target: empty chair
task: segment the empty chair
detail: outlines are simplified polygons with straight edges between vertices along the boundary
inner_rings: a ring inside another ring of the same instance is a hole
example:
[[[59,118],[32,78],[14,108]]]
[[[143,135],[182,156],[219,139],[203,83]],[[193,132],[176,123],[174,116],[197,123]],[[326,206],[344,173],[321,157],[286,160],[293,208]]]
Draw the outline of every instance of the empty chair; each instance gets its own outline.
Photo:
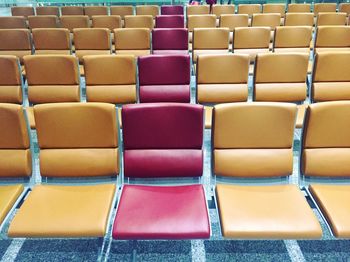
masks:
[[[273,45],[273,51],[277,53],[278,52],[302,52],[308,54],[310,53],[310,43],[312,39],[312,27],[308,26],[279,26],[275,28],[274,40]]]
[[[150,15],[146,15],[130,16],[126,15],[124,19],[124,23],[125,28],[142,28],[153,29],[154,25],[153,17]]]
[[[122,107],[124,154],[124,173],[126,178],[141,178],[154,180],[166,177],[177,179],[184,177],[201,177],[203,170],[203,106],[174,103],[167,104],[147,104],[127,105]],[[210,226],[204,189],[201,184],[194,184],[170,186],[137,184],[137,185],[125,184],[120,197],[112,233],[114,239],[197,239],[210,238]]]
[[[193,5],[190,5],[186,6],[186,14],[187,16],[194,15],[209,15],[210,11],[210,9],[209,5],[199,5],[197,6]]]
[[[212,150],[213,154],[213,172],[216,176],[217,181],[221,178],[230,179],[237,183],[224,184],[217,182],[216,191],[216,196],[222,235],[227,238],[248,239],[313,239],[322,237],[322,229],[316,217],[298,186],[286,183],[288,178],[293,173],[293,146],[294,126],[297,109],[295,104],[285,103],[259,102],[261,103],[237,103],[218,105],[214,107],[213,118]],[[263,183],[272,180],[277,182],[270,184]]]
[[[85,6],[84,9],[84,14],[88,16],[89,16],[90,20],[94,15],[108,15],[108,7],[104,6]]]
[[[298,4],[294,3],[296,4],[288,4],[288,13],[299,13],[310,12],[311,10],[311,4],[305,3],[296,3]]]
[[[324,222],[329,225],[332,234],[338,238],[350,238],[349,209],[349,160],[349,111],[350,105],[349,101],[337,101],[312,104],[308,109],[305,127],[303,130],[303,140],[300,161],[300,168],[302,180],[308,183],[308,192],[311,196],[319,210],[323,214]]]
[[[0,55],[12,55],[17,56],[20,60],[22,65],[23,61],[23,56],[32,54],[32,44],[30,31],[27,29],[0,29]]]
[[[24,29],[28,28],[26,21],[26,18],[23,16],[8,16],[10,17],[3,16],[5,17],[0,17],[0,29]]]
[[[122,26],[121,17],[116,15],[112,15],[108,16],[106,15],[102,15],[104,16],[92,16],[92,27],[95,28],[107,28],[111,30],[112,31],[117,28],[121,28]]]
[[[276,13],[267,13],[262,14],[253,14],[251,24],[252,27],[270,27],[271,33],[271,39],[272,41],[273,37],[275,27],[280,25],[281,23],[281,15]]]
[[[221,15],[228,14],[234,14],[235,12],[235,6],[230,4],[231,5],[213,5],[212,10],[212,14],[216,15],[218,19]]]
[[[41,7],[36,7],[36,15],[49,15],[60,16],[60,12],[59,7],[55,6],[39,6]]]
[[[277,13],[281,15],[281,17],[284,17],[285,13],[285,4],[263,4],[263,13]]]
[[[261,5],[259,4],[239,4],[238,7],[238,14],[247,14],[251,17],[253,14],[257,13],[261,13]]]
[[[134,13],[134,7],[132,6],[112,6],[111,5],[110,10],[111,15],[119,15],[121,17],[122,21],[122,25],[124,26],[124,20],[125,16],[129,15],[133,15]]]
[[[79,29],[75,29],[73,30],[75,46],[75,54],[79,59],[80,62],[83,62],[83,57],[86,55],[104,55],[111,54],[111,45],[110,30],[105,28],[81,28]]]
[[[169,29],[165,28],[161,28],[157,29],[152,29],[152,50],[153,54],[161,54],[165,55],[176,54],[188,54],[188,30],[185,28],[173,28]]]
[[[38,28],[32,30],[33,43],[35,50],[35,54],[60,54],[71,55],[71,45],[70,34],[68,29],[60,28],[44,29],[46,28]]]
[[[314,102],[318,102],[340,100],[350,100],[350,52],[323,52],[321,53],[317,53],[315,57],[313,70],[312,77],[311,100]]]
[[[189,15],[187,19],[187,27],[189,31],[189,42],[192,43],[192,33],[194,28],[215,28],[216,26],[216,16],[214,15]]]
[[[23,96],[22,79],[20,63],[18,58],[14,56],[1,55],[0,58],[0,103],[11,103],[22,104],[23,100]],[[1,218],[0,221],[1,224]]]
[[[159,6],[157,5],[137,5],[135,9],[136,11],[136,15],[151,15],[154,19],[158,14],[159,16]]]
[[[35,14],[34,9],[33,7],[25,6],[12,6],[11,8],[11,12],[12,16],[23,16],[27,18],[29,16],[34,16]]]
[[[59,26],[58,21],[58,17],[53,15],[42,15],[40,16],[29,16],[28,19],[28,24],[30,29],[39,28],[58,28]]]
[[[285,18],[284,25],[287,26],[311,26],[311,28],[314,24],[314,17],[313,13],[286,13]]]
[[[224,54],[229,52],[229,34],[230,32],[228,28],[195,28],[193,32],[193,47],[192,56],[193,62],[196,62],[199,55],[208,54]]]
[[[318,26],[316,32],[314,48],[316,52],[331,51],[350,51],[350,27],[346,26]]]
[[[134,56],[126,56],[128,55],[120,56],[105,55],[93,56],[84,56],[84,66],[86,85],[86,98],[88,102],[103,102],[117,104],[136,103],[136,62]]]
[[[89,28],[90,26],[89,21],[89,17],[87,16],[83,16],[79,15],[79,16],[70,15],[68,16],[61,16],[60,20],[61,22],[61,27],[65,28],[70,30],[70,32],[73,32],[73,29],[78,28]]]
[[[150,56],[143,56],[138,58],[139,84],[139,95],[140,103],[165,102],[175,102],[190,103],[190,82],[191,68],[189,55],[152,55]]]
[[[155,27],[158,28],[185,28],[184,17],[183,15],[159,15],[161,16],[156,16],[155,23]]]
[[[347,23],[347,14],[345,13],[332,13],[328,12],[330,13],[318,13],[317,18],[317,26],[332,25],[346,25]]]
[[[350,4],[348,3],[340,3],[339,6],[339,12],[344,13],[346,13],[348,16],[350,13]]]
[[[184,15],[184,9],[182,5],[162,5],[161,8],[161,15]]]
[[[116,113],[114,105],[97,103],[60,103],[54,104],[37,105],[33,108],[37,124],[38,143],[40,148],[40,174],[44,179],[48,177],[53,180],[65,177],[65,181],[81,179],[80,185],[46,183],[35,186],[19,209],[11,223],[8,232],[9,237],[104,237],[108,227],[110,209],[114,205],[113,200],[116,188],[114,183],[85,184],[83,179],[87,180],[91,177],[106,177],[117,176],[119,171],[118,164],[118,138]]]
[[[61,12],[62,16],[69,15],[77,16],[82,15],[84,15],[84,7],[82,6],[62,6],[61,8]]]
[[[336,12],[337,3],[315,3],[314,5],[314,9],[313,11],[315,16],[316,16],[321,12]]]
[[[0,134],[1,138],[0,143],[0,181],[7,183],[9,183],[9,178],[27,179],[31,176],[32,170],[32,164],[30,147],[29,136],[23,108],[19,105],[2,103],[0,105],[0,116],[2,121],[0,121]],[[3,222],[5,223],[11,212],[11,209],[23,198],[26,191],[22,184],[15,184],[11,181],[9,185],[0,185],[0,226]],[[0,78],[2,78],[0,72]]]
[[[116,53],[117,55],[121,54],[134,55],[134,56],[149,55],[151,46],[150,45],[150,30],[146,28],[120,28],[114,30],[115,44]]]
[[[221,27],[225,27],[230,29],[230,43],[234,42],[233,41],[233,32],[236,27],[248,27],[249,25],[249,18],[248,14],[233,14],[229,15],[225,14],[227,15],[221,15],[220,18],[219,26]]]

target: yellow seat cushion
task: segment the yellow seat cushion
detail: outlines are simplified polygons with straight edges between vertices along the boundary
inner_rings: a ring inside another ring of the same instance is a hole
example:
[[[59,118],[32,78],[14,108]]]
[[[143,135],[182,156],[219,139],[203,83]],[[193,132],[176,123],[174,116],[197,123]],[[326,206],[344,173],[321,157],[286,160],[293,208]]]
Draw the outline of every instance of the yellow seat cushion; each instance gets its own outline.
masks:
[[[77,186],[45,185],[39,185],[35,187],[17,213],[9,227],[8,235],[11,237],[103,237],[106,232],[108,219],[113,200],[114,193],[116,188],[114,184],[105,184],[101,185]]]
[[[350,238],[350,185],[311,185],[309,189],[319,206],[321,210],[328,222],[335,236],[341,238]]]
[[[23,185],[12,185],[6,186],[8,185],[4,186],[0,186],[0,224],[2,223],[5,218],[24,189]]]
[[[313,239],[322,237],[322,231],[318,221],[303,195],[296,185],[247,186],[235,185],[217,185],[216,190],[218,206],[223,236],[229,238],[252,239]]]

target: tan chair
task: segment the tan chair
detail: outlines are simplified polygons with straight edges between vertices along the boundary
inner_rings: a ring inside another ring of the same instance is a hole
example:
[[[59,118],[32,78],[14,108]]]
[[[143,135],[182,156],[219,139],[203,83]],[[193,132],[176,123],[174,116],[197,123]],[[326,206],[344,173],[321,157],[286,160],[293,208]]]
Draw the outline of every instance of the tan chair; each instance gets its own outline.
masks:
[[[199,56],[197,62],[197,68],[196,81],[197,85],[196,92],[196,102],[202,104],[207,105],[205,108],[205,128],[211,128],[212,124],[212,109],[211,105],[221,103],[240,102],[247,101],[248,97],[248,82],[249,60],[249,55],[241,55],[227,54],[225,55],[221,55]]]
[[[315,3],[314,6],[314,15],[316,16],[321,12],[336,12],[337,3]]]
[[[95,28],[107,28],[111,30],[111,31],[117,28],[118,28],[122,27],[121,20],[120,16],[112,15],[110,16],[92,16],[92,27]]]
[[[257,13],[261,13],[261,5],[259,4],[239,4],[238,7],[238,14],[247,14],[251,17],[253,14]]]
[[[187,18],[187,26],[189,33],[189,42],[192,43],[192,33],[195,27],[196,28],[215,28],[216,26],[216,16],[214,15],[189,15]]]
[[[137,5],[135,9],[136,9],[136,15],[151,15],[154,19],[160,13],[159,6],[157,5]]]
[[[23,56],[32,54],[32,44],[30,31],[27,29],[1,29],[0,32],[0,55],[13,55],[19,58],[21,62],[22,65],[23,63]]]
[[[298,185],[288,184],[287,179],[293,172],[293,145],[294,127],[297,110],[296,105],[288,103],[266,102],[259,103],[235,103],[218,105],[214,107],[213,118],[212,144],[213,164],[213,172],[216,176],[216,197],[222,233],[225,238],[246,239],[310,239],[323,237],[321,226]],[[238,182],[234,184],[219,183],[221,178],[231,179]],[[271,180],[276,182],[273,184],[265,184]]]
[[[109,15],[108,12],[108,7],[104,6],[85,6],[84,9],[84,14],[88,16],[91,20],[92,16],[99,15]]]
[[[338,101],[336,102],[328,102],[318,103],[310,105],[307,114],[306,122],[303,134],[303,141],[300,160],[301,179],[308,182],[308,195],[310,195],[328,227],[335,238],[350,238],[350,221],[348,205],[350,200],[349,175],[349,135],[350,131],[348,123],[350,105],[349,101]],[[322,181],[322,177],[327,179]]]
[[[237,27],[248,27],[249,25],[249,16],[246,14],[233,14],[229,15],[225,14],[227,15],[221,15],[220,18],[219,26],[221,27],[225,27],[230,29],[230,42],[232,45],[233,39],[233,30]]]
[[[33,55],[33,56],[24,56],[24,63],[26,72],[28,87],[28,100],[30,105],[49,103],[72,102],[80,102],[80,82],[78,62],[74,56],[68,55]],[[34,118],[33,107],[29,107],[25,110],[27,111],[29,123],[31,128],[35,128],[37,126]]]
[[[277,13],[266,13],[264,14],[253,14],[251,22],[251,26],[254,27],[270,27],[271,32],[270,33],[270,37],[272,42],[274,35],[274,30],[276,26],[280,26],[281,22],[281,15]]]
[[[62,6],[61,8],[61,12],[62,16],[68,16],[72,15],[73,16],[77,16],[84,15],[84,7],[82,6]]]
[[[28,28],[26,21],[26,18],[23,16],[7,16],[9,17],[4,16],[2,17],[0,17],[0,29],[24,29]]]
[[[186,15],[187,17],[191,15],[209,15],[210,13],[210,9],[209,5],[196,5],[198,6],[193,5],[190,5],[186,6]]]
[[[318,26],[337,25],[346,25],[347,23],[347,14],[345,13],[318,13],[317,17],[317,21],[316,25]]]
[[[312,27],[308,26],[279,26],[275,28],[274,40],[273,45],[273,51],[277,53],[294,52],[300,52],[308,54],[310,53],[310,44],[312,40]]]
[[[134,103],[137,101],[136,92],[136,64],[135,57],[131,55],[126,55],[114,56],[111,55],[107,56],[84,56],[84,67],[86,83],[86,96],[88,102],[102,102],[116,104],[121,104]]]
[[[350,27],[346,26],[319,26],[316,31],[315,42],[314,47],[315,51],[319,53],[326,51],[350,51]]]
[[[119,15],[121,17],[122,21],[122,27],[124,27],[124,22],[125,16],[130,15],[134,15],[134,7],[132,6],[112,6],[111,5],[110,10],[111,15]]]
[[[311,5],[307,3],[299,4],[299,3],[297,4],[288,4],[288,12],[286,13],[310,13],[311,11]]]
[[[57,104],[36,105],[34,111],[37,123],[37,131],[40,150],[40,173],[43,178],[47,177],[58,180],[63,177],[68,181],[78,177],[83,181],[79,185],[46,183],[35,186],[19,209],[11,223],[8,232],[10,237],[97,237],[104,237],[108,228],[109,214],[113,206],[116,187],[114,183],[90,185],[82,183],[91,177],[106,177],[117,176],[119,171],[118,162],[118,141],[117,122],[114,105],[97,103],[61,103]]]
[[[340,3],[339,6],[339,12],[344,13],[348,14],[347,15],[347,17],[350,13],[350,3]]]
[[[346,52],[327,52],[317,53],[314,60],[314,64],[312,76],[311,97],[312,102],[336,101],[337,100],[350,100],[350,51]]]
[[[150,48],[151,48],[150,41],[150,30],[146,28],[125,28],[121,29],[114,29],[116,55],[133,55],[137,57],[144,55],[148,55],[151,53]]]
[[[32,29],[33,42],[35,50],[35,54],[48,54],[67,55],[71,55],[71,43],[70,34],[68,29],[60,28],[45,29],[43,28]]]
[[[25,6],[12,6],[11,8],[11,12],[12,16],[23,16],[27,18],[29,16],[34,16],[35,14],[34,9],[33,7]]]
[[[23,87],[21,70],[20,63],[18,58],[14,56],[1,55],[0,58],[0,103],[8,103],[23,104]],[[0,221],[1,224],[1,218]]]
[[[194,63],[196,62],[199,55],[214,54],[228,54],[229,50],[229,33],[230,33],[228,28],[194,28],[193,35],[193,45],[192,58]]]
[[[153,29],[154,25],[153,17],[150,15],[143,15],[133,16],[135,15],[129,16],[128,15],[124,17],[124,24],[125,28],[142,28]]]
[[[69,15],[67,16],[61,16],[60,20],[61,22],[61,27],[68,29],[72,33],[74,29],[79,28],[89,28],[90,26],[89,21],[89,17],[87,16],[79,15],[77,16],[73,15]]]
[[[231,15],[235,14],[235,5],[231,4],[229,5],[213,5],[212,10],[212,14],[216,15],[217,18],[220,18],[221,15]]]
[[[36,7],[36,15],[46,15],[44,16],[49,15],[60,16],[60,11],[59,7],[55,6],[43,6],[39,7]]]
[[[314,24],[314,17],[313,13],[286,13],[285,17],[285,21],[284,25],[287,26],[311,26],[311,28]]]
[[[284,19],[286,11],[286,5],[284,4],[263,4],[263,13],[276,13],[280,14],[281,18],[280,21],[280,25],[283,25],[284,23]]]
[[[57,28],[59,27],[58,18],[57,16],[51,15],[42,15],[40,16],[29,16],[28,19],[28,24],[30,29],[39,28]]]

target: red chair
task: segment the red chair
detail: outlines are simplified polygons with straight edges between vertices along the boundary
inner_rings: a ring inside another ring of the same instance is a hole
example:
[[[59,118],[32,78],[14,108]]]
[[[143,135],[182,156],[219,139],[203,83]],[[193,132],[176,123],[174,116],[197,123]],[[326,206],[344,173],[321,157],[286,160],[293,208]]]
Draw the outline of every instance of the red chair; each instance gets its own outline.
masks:
[[[155,27],[158,28],[185,28],[184,17],[183,15],[159,15],[161,16],[156,16],[156,18],[155,23],[156,21]]]
[[[152,40],[153,54],[168,54],[166,55],[175,54],[180,54],[184,55],[188,54],[188,30],[184,28],[168,29],[164,28],[152,29]]]
[[[161,7],[161,15],[183,15],[184,13],[184,9],[182,5],[164,5],[162,6]]]

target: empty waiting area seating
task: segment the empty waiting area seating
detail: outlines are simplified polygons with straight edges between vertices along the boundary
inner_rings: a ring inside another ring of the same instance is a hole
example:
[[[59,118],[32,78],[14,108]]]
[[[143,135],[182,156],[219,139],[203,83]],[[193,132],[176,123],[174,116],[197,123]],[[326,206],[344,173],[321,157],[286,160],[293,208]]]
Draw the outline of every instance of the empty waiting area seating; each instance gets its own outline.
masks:
[[[316,17],[319,13],[324,12],[336,12],[337,4],[335,3],[315,3],[314,5],[314,9],[313,11]]]
[[[40,16],[29,16],[28,19],[28,24],[30,29],[39,28],[58,28],[59,26],[58,17],[54,15],[44,15]]]
[[[192,43],[192,33],[195,27],[196,28],[215,28],[216,26],[216,16],[214,15],[191,15],[187,17],[187,26],[189,33],[189,42]]]
[[[162,5],[161,8],[161,15],[184,15],[184,7],[181,5]]]
[[[238,14],[247,14],[251,17],[253,14],[257,13],[261,13],[261,5],[259,4],[239,4],[238,7]]]
[[[350,27],[346,26],[318,26],[316,32],[314,48],[317,53],[328,51],[350,51]]]
[[[68,29],[60,28],[51,28],[49,29],[43,28],[32,29],[32,34],[33,42],[35,50],[35,54],[60,54],[71,55],[71,43],[70,34]]]
[[[4,17],[0,17],[0,29],[24,29],[28,28],[26,20],[26,18],[21,16],[2,16]]]
[[[80,15],[84,15],[84,7],[82,6],[62,6],[61,9],[61,14],[62,16],[69,15],[75,15],[73,16]]]
[[[314,15],[311,13],[287,13],[285,17],[284,24],[286,26],[309,26],[313,27],[314,23]]]
[[[39,6],[37,7],[36,8],[36,15],[40,16],[41,15],[49,15],[60,16],[60,10],[58,6]]]
[[[186,13],[187,17],[191,15],[208,15],[210,13],[210,9],[209,5],[189,5],[187,6],[186,7]]]
[[[290,13],[299,13],[310,12],[311,10],[311,4],[305,3],[301,4],[303,3],[297,3],[293,4],[288,4],[288,10],[287,14]]]
[[[281,15],[281,17],[284,17],[285,13],[285,4],[263,4],[263,13],[276,13]]]
[[[175,54],[188,54],[188,30],[184,28],[157,28],[152,30],[152,50],[153,54],[168,54],[166,55]]]
[[[347,25],[347,14],[345,13],[319,13],[317,16],[317,26],[338,25]]]
[[[306,26],[280,26],[275,28],[274,38],[273,45],[273,51],[277,53],[282,52],[302,52],[308,54],[310,53],[310,46],[312,39],[312,27]]]
[[[11,12],[12,16],[23,16],[27,18],[29,16],[33,16],[35,15],[34,8],[29,6],[12,6],[11,8]]]
[[[136,56],[149,55],[151,46],[150,39],[150,30],[147,28],[122,28],[114,30],[115,44],[115,51],[117,55],[122,54],[130,54]]]
[[[61,24],[61,28],[65,28],[70,30],[71,33],[76,28],[89,28],[90,26],[89,17],[87,16],[77,15],[79,16],[71,15],[68,16],[64,15],[66,16],[61,16],[60,20]]]
[[[23,100],[23,93],[21,69],[19,60],[16,56],[2,55],[0,58],[0,103],[9,103],[22,104]]]
[[[21,63],[22,65],[23,63],[23,56],[32,54],[32,44],[30,31],[27,29],[0,29],[0,55],[12,55],[16,56],[20,59]]]
[[[154,27],[154,23],[153,18],[151,15],[141,15],[135,16],[133,15],[131,16],[128,15],[124,17],[124,27],[127,28],[146,28],[151,29]]]
[[[235,12],[235,6],[233,5],[213,5],[212,10],[212,14],[216,15],[218,19],[221,15],[228,14],[234,14]]]
[[[159,16],[159,6],[157,5],[137,5],[135,9],[136,13],[136,15],[151,15],[154,19],[158,14]]]
[[[84,9],[84,14],[88,16],[89,16],[90,20],[94,15],[109,15],[108,11],[108,7],[106,6],[85,6]]]
[[[156,16],[155,25],[156,28],[183,28],[185,27],[184,16],[182,15],[159,15],[161,16]]]
[[[120,16],[112,15],[109,16],[105,15],[101,15],[97,16],[92,16],[92,27],[95,28],[107,28],[112,31],[116,28],[121,28],[122,26],[122,24]]]

